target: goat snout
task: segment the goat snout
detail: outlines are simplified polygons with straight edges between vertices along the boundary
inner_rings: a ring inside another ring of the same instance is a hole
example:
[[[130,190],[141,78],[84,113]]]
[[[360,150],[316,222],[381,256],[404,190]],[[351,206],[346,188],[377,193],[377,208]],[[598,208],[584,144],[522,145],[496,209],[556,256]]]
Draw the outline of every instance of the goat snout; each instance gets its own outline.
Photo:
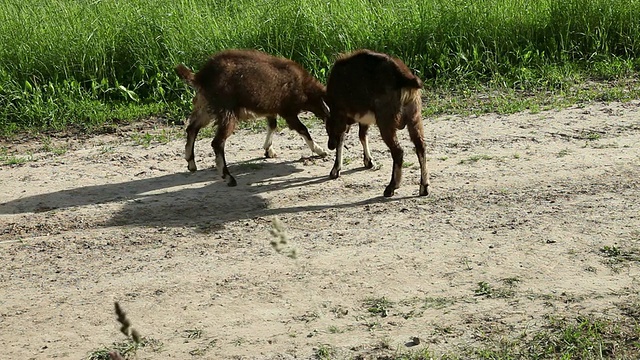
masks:
[[[330,137],[328,141],[328,142],[327,146],[329,150],[335,150],[337,146],[337,139]]]

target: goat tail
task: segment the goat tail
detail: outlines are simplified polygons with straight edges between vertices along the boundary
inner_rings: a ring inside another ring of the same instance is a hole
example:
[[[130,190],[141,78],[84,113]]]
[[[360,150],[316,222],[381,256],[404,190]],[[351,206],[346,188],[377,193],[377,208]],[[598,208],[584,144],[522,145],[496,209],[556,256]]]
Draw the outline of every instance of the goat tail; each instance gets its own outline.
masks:
[[[401,90],[401,102],[402,106],[405,106],[414,103],[421,103],[421,92],[422,94],[421,88],[409,87],[403,87]]]
[[[397,75],[399,75],[399,79],[398,79],[400,87],[404,88],[421,89],[423,85],[423,84],[420,78],[411,73],[401,73]]]
[[[179,77],[189,85],[193,87],[195,87],[195,75],[193,71],[188,68],[183,64],[178,64],[175,68],[175,70]]]

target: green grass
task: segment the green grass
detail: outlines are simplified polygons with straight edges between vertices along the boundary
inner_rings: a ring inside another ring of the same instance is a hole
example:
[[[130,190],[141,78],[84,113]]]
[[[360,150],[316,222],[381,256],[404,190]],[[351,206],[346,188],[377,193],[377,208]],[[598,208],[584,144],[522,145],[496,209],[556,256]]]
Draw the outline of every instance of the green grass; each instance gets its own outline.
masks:
[[[29,4],[11,0],[0,0],[0,94],[0,135],[9,136],[19,131],[58,130],[73,127],[90,130],[106,123],[129,121],[155,114],[171,121],[184,119],[189,109],[191,93],[172,71],[176,63],[183,62],[197,69],[212,52],[227,48],[254,48],[295,59],[323,81],[337,53],[365,47],[398,55],[424,79],[428,93],[455,94],[454,102],[442,102],[427,106],[425,113],[440,113],[444,111],[511,112],[526,108],[536,112],[544,108],[548,92],[576,94],[575,88],[593,80],[608,82],[635,76],[640,68],[640,0],[608,0],[526,1],[364,0],[325,1],[317,0],[223,0],[212,2],[201,0],[172,0],[161,2],[146,0],[113,1],[32,0]],[[629,92],[622,86],[574,97],[561,95],[562,102],[580,101],[580,96],[593,97],[607,101],[627,98],[638,92],[637,85]],[[474,95],[477,89],[488,89],[491,93],[470,104],[465,98]]]
[[[0,147],[0,165],[21,165],[33,160],[33,156],[29,154],[28,156],[21,156],[13,154],[9,154],[7,148],[3,147]]]
[[[470,158],[460,160],[458,164],[475,163],[481,160],[489,160],[493,159],[493,157],[489,155],[483,154],[479,155],[475,155],[468,157]]]

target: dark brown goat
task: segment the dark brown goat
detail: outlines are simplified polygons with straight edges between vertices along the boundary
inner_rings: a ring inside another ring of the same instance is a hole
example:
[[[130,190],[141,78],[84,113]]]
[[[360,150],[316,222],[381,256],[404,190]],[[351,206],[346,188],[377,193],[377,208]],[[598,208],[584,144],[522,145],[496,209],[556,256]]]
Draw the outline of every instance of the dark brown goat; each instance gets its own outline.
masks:
[[[327,147],[331,150],[336,149],[336,159],[330,174],[331,179],[339,177],[342,164],[342,154],[345,135],[352,124],[359,123],[359,137],[364,151],[364,167],[369,168],[375,167],[371,156],[366,132],[371,124],[377,124],[383,140],[390,149],[393,160],[393,167],[391,181],[384,191],[384,197],[392,196],[400,185],[402,173],[403,153],[397,138],[396,131],[407,127],[418,157],[421,171],[421,176],[419,192],[421,196],[428,195],[429,182],[425,151],[424,134],[421,116],[421,95],[422,81],[410,71],[401,60],[388,55],[367,50],[360,50],[342,56],[337,60],[330,72],[327,84],[327,101],[331,113],[326,123],[326,128],[329,138]]]
[[[266,157],[274,157],[275,153],[271,147],[273,134],[276,129],[276,115],[283,117],[289,128],[298,132],[316,155],[325,156],[326,152],[313,141],[306,126],[299,120],[298,115],[301,111],[310,111],[323,120],[328,117],[328,108],[324,101],[326,90],[324,86],[297,63],[291,60],[272,56],[255,50],[226,50],[213,55],[198,73],[194,73],[181,63],[176,68],[177,74],[197,91],[193,100],[193,108],[186,131],[187,137],[185,156],[190,171],[196,171],[194,144],[199,130],[215,119],[217,130],[211,144],[216,156],[216,169],[229,186],[236,186],[236,181],[228,170],[224,153],[225,141],[232,133],[238,122],[266,116],[268,127],[264,148]]]

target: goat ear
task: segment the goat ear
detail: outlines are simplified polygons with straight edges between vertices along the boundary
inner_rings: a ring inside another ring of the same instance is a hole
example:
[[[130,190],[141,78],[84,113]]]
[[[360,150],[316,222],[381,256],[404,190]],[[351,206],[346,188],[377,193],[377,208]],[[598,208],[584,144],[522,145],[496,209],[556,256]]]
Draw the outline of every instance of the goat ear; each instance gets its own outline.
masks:
[[[326,118],[328,118],[330,114],[330,110],[324,99],[322,99],[322,109]]]

